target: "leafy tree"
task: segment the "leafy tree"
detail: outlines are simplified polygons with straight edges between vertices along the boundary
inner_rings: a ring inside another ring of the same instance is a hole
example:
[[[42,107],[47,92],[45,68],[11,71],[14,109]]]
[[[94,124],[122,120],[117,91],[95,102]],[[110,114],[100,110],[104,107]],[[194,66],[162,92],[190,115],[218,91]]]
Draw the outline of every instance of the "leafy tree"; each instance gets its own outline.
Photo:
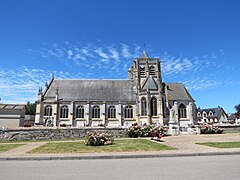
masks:
[[[34,102],[35,103],[30,103],[29,100],[25,106],[26,108],[25,114],[28,115],[35,115],[36,109],[36,103]]]
[[[236,112],[237,110],[236,115],[238,117],[240,117],[240,104],[239,104],[235,106]]]

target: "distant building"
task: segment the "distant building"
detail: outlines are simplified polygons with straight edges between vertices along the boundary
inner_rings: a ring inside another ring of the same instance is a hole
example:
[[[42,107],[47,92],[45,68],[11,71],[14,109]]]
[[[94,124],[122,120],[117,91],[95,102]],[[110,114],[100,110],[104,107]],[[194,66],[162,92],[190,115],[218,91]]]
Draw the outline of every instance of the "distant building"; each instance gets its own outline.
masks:
[[[239,119],[235,113],[231,113],[229,114],[228,115],[228,121],[233,123],[240,124],[240,117]]]
[[[223,109],[224,108],[218,107],[216,108],[199,109],[197,109],[197,116],[198,124],[211,123],[209,124],[218,123],[227,123],[228,121],[228,116]]]
[[[24,122],[25,114],[25,105],[7,104],[0,104],[0,127],[9,128],[14,128],[23,126]]]
[[[196,123],[196,108],[194,100],[182,83],[163,83],[159,58],[149,58],[145,50],[140,58],[135,58],[132,65],[128,71],[128,80],[82,80],[78,79],[64,80],[55,80],[54,76],[46,86],[45,90],[39,89],[37,102],[35,124],[43,124],[53,126],[59,126],[63,125],[72,126],[95,126],[102,125],[114,127],[129,126],[133,123],[146,124],[156,123],[162,125],[168,125],[170,110],[172,119],[176,120],[178,125],[186,127]]]

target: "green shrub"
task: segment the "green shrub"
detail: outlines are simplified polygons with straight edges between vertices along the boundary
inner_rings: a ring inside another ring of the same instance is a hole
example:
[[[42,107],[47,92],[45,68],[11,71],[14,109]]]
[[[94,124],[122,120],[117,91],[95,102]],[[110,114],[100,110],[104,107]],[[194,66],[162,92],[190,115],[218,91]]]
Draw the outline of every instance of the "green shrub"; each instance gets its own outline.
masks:
[[[113,144],[114,139],[113,138],[111,134],[107,132],[91,131],[93,132],[89,132],[86,134],[88,134],[85,140],[85,145],[94,146],[110,145]]]

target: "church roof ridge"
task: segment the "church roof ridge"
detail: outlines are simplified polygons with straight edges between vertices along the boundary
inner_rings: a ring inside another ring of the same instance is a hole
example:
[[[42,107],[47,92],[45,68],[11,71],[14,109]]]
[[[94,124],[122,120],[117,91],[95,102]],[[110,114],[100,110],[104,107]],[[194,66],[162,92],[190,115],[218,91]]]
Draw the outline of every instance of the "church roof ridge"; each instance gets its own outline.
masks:
[[[54,79],[54,81],[58,81],[71,80],[76,81],[74,80],[79,81],[92,81],[90,80],[96,81],[100,80],[101,81],[131,81],[128,79]]]
[[[56,79],[53,81],[130,81],[132,80],[126,79]]]

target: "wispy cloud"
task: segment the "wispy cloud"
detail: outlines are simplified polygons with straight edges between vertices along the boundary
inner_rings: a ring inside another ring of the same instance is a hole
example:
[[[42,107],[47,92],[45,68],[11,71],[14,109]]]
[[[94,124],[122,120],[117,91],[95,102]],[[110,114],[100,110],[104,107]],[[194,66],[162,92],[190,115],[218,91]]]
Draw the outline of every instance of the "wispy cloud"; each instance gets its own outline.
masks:
[[[132,57],[132,56],[129,51],[129,46],[123,43],[121,43],[122,47],[121,53],[124,58],[128,59]]]
[[[197,56],[191,58],[187,57],[176,57],[172,56],[165,52],[161,59],[162,59],[162,69],[164,80],[168,82],[168,81],[175,82],[180,82],[184,83],[188,90],[199,90],[216,88],[222,86],[232,85],[234,84],[232,80],[225,77],[224,74],[229,73],[233,70],[233,68],[219,60],[219,59],[223,58],[224,54],[223,49],[218,51],[214,52],[197,57]],[[240,82],[235,82],[235,84]]]
[[[78,75],[78,78],[82,78],[80,74],[71,74],[68,72],[59,71],[51,70],[35,69],[31,69],[25,66],[24,66],[13,69],[6,69],[0,68],[0,94],[1,100],[5,103],[27,103],[25,102],[30,101],[34,102],[36,100],[38,88],[42,86],[51,79],[51,74],[54,73],[57,77],[62,79],[71,78],[76,78]]]
[[[59,44],[44,43],[42,48],[36,49],[28,49],[27,52],[30,56],[40,60],[46,59],[46,62],[50,61],[54,64],[58,64],[60,68],[50,67],[39,69],[38,67],[32,68],[26,66],[22,66],[14,69],[0,68],[0,96],[3,103],[23,103],[27,101],[32,101],[36,100],[37,92],[39,86],[44,86],[45,82],[49,81],[51,74],[54,73],[57,79],[74,79],[78,78],[87,79],[127,79],[127,70],[132,64],[133,58],[141,56],[142,48],[137,44],[131,44],[123,43],[107,45],[100,41],[94,44],[92,43],[82,44],[78,42],[74,43],[66,42]],[[173,56],[168,53],[157,52],[150,47],[151,51],[148,52],[150,57],[161,54],[160,58],[163,77],[164,82],[182,82],[190,90],[195,91],[205,89],[211,89],[221,86],[225,86],[238,83],[225,78],[223,73],[231,72],[232,68],[218,60],[224,56],[224,51],[221,50],[200,56],[191,57]]]
[[[105,52],[104,53],[102,48],[99,48],[94,51],[98,56],[102,58],[102,60],[100,61],[104,62],[108,62],[108,61],[110,58]]]

